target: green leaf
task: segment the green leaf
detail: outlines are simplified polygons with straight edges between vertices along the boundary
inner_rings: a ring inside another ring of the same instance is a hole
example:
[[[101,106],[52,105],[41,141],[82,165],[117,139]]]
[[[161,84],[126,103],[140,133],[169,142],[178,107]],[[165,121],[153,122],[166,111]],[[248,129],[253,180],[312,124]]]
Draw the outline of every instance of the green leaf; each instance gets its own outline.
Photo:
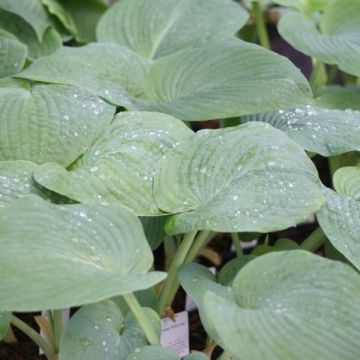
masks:
[[[155,198],[160,209],[166,212],[179,213],[171,218],[166,225],[167,232],[171,234],[199,230],[211,230],[221,232],[270,232],[286,228],[302,221],[320,208],[324,201],[321,191],[317,173],[315,168],[302,149],[282,132],[262,123],[249,123],[241,126],[219,130],[206,130],[196,133],[190,140],[184,141],[168,152],[160,161],[156,170],[154,188]]]
[[[9,12],[13,13],[17,15],[29,23],[34,30],[36,34],[39,41],[41,42],[43,38],[44,34],[46,30],[50,25],[49,19],[47,14],[40,1],[36,0],[0,0],[0,8]]]
[[[110,297],[148,288],[164,278],[164,274],[157,272],[147,273],[153,262],[152,254],[144,235],[140,221],[126,209],[120,206],[84,205],[73,205],[63,206],[53,205],[35,196],[27,196],[0,209],[0,274],[0,308],[5,311],[37,311],[43,309],[58,309],[101,301]]]
[[[130,313],[124,316],[116,304],[111,299],[100,303],[83,306],[70,320],[61,341],[60,347],[59,360],[97,360],[102,359],[115,360],[126,360],[131,353],[136,349],[147,345],[147,340],[134,316]],[[143,309],[148,317],[160,328],[160,320],[157,314],[151,309]]]
[[[245,24],[248,18],[248,13],[240,6],[231,0],[188,0],[184,1],[170,0],[121,0],[108,9],[99,22],[96,32],[98,41],[116,43],[129,48],[146,58],[153,59],[187,48],[197,47],[222,40],[231,36]]]
[[[306,80],[300,72],[286,59],[259,46],[233,39],[202,48],[185,50],[159,59],[151,68],[145,84],[144,103],[139,102],[138,107],[170,114],[183,120],[204,120],[230,117],[294,106],[311,97],[311,91]]]
[[[356,200],[360,200],[360,167],[352,167],[348,166],[350,167],[345,167],[341,168],[335,172],[333,179],[334,186],[336,191],[348,197],[352,197]]]
[[[48,11],[56,17],[70,34],[75,35],[77,32],[77,28],[75,23],[74,20],[71,15],[65,8],[62,2],[60,2],[57,0],[41,0],[43,5],[46,6]]]
[[[72,167],[70,172],[55,164],[46,164],[36,172],[35,178],[42,186],[80,202],[89,203],[121,203],[132,209],[139,215],[148,215],[161,214],[153,197],[153,175],[156,165],[163,154],[179,142],[192,136],[193,132],[180,121],[167,115],[157,113],[137,112],[122,112],[115,117],[111,125],[84,155]]]
[[[356,360],[360,352],[358,338],[360,334],[360,278],[358,273],[347,265],[319,257],[306,251],[297,250],[286,252],[277,252],[265,255],[248,263],[235,278],[233,286],[235,302],[210,292],[205,296],[204,309],[209,321],[217,331],[211,335],[223,348],[235,354],[240,354],[243,360],[261,360],[265,359],[288,360],[326,359],[333,360],[345,359]]]
[[[41,163],[53,161],[63,165],[68,166],[82,154],[95,140],[112,119],[114,112],[114,108],[98,98],[78,89],[68,86],[35,84],[29,90],[22,88],[0,88],[0,106],[2,110],[0,116],[0,160],[27,160],[37,163]]]
[[[179,272],[179,282],[186,292],[194,300],[198,307],[201,321],[209,334],[217,331],[213,328],[211,323],[209,322],[207,313],[203,311],[204,307],[203,303],[205,294],[210,291],[230,300],[233,299],[233,294],[231,288],[223,286],[217,283],[215,276],[211,273],[209,269],[201,265],[193,263],[183,265]]]
[[[99,20],[107,8],[107,0],[61,0],[61,5],[72,18],[76,27],[75,40],[81,43],[85,43],[95,41],[95,32],[96,26]]]
[[[50,56],[41,58],[20,74],[20,77],[46,82],[64,83],[80,87],[113,103],[131,109],[139,109],[164,112],[184,120],[203,120],[235,116],[284,108],[311,101],[311,91],[308,83],[301,73],[286,59],[258,46],[233,39],[201,48],[184,50],[157,60],[151,67],[149,75],[147,72],[150,64],[128,49],[114,44],[92,44],[79,48],[62,48]]]
[[[218,275],[218,279],[220,284],[226,286],[227,286],[231,285],[233,280],[242,267],[244,266],[250,261],[256,258],[256,256],[252,255],[243,255],[243,256],[233,259],[226,263],[221,269]]]
[[[360,270],[360,240],[359,236],[360,230],[360,202],[353,198],[337,193],[330,189],[325,189],[324,193],[326,197],[326,204],[318,211],[317,216],[319,223],[325,234],[335,248],[340,252],[356,267]],[[339,178],[337,182],[339,185]]]
[[[344,110],[349,109],[356,110],[360,111],[360,87],[354,86],[338,86],[334,85],[323,88],[316,99],[316,104],[321,107],[331,109],[339,109]]]
[[[360,16],[360,2],[357,0],[336,0],[328,3],[323,15],[320,20],[320,32],[317,28],[317,24],[303,14],[299,13],[288,13],[283,16],[279,23],[279,31],[282,37],[294,47],[298,50],[323,62],[329,64],[336,64],[342,70],[348,73],[356,76],[360,76],[360,66],[358,60],[360,56],[360,23],[358,19]]]
[[[0,340],[5,336],[9,328],[11,320],[12,315],[11,312],[6,312],[0,311]]]
[[[178,360],[180,359],[178,355],[176,353],[169,349],[158,346],[147,346],[140,349],[141,348],[138,349],[132,354],[126,359],[128,360]]]
[[[137,55],[127,48],[112,44],[99,44],[95,43],[80,47],[63,47],[59,49],[53,54],[39,59],[24,71],[19,76],[27,79],[46,82],[72,85],[83,89],[91,93],[102,97],[114,104],[130,108],[135,96],[139,96],[143,92],[144,82],[148,64]]]
[[[2,207],[13,201],[30,194],[35,194],[45,199],[58,204],[67,204],[71,203],[71,200],[54,193],[38,185],[33,179],[33,173],[39,166],[36,164],[31,162],[20,160],[15,161],[0,161],[0,207]]]
[[[169,216],[157,216],[153,217],[141,217],[140,219],[143,225],[144,231],[147,239],[152,250],[157,249],[163,241],[166,236],[166,233],[164,227],[167,220]]]
[[[326,6],[327,2],[327,0],[272,0],[273,3],[288,7],[295,8],[300,11],[306,13],[323,10]]]
[[[306,150],[320,154],[324,156],[332,156],[355,150],[360,149],[360,111],[350,110],[333,110],[310,105],[304,105],[293,109],[270,112],[245,116],[241,118],[242,124],[251,121],[261,121],[267,123],[284,132]]]
[[[60,35],[54,28],[50,27],[46,30],[41,42],[37,37],[35,32],[29,24],[20,17],[14,14],[0,10],[0,28],[14,35],[17,39],[28,47],[28,57],[31,61],[43,56],[47,55],[53,52],[62,45],[62,40]]]
[[[0,207],[5,206],[5,205],[26,195],[32,194],[36,194],[40,196],[44,194],[32,179],[33,171],[39,166],[30,162],[19,160],[21,161],[0,161]]]
[[[15,39],[7,37],[2,37],[0,34],[0,78],[2,78],[16,74],[21,71],[25,63],[27,55],[27,47]]]

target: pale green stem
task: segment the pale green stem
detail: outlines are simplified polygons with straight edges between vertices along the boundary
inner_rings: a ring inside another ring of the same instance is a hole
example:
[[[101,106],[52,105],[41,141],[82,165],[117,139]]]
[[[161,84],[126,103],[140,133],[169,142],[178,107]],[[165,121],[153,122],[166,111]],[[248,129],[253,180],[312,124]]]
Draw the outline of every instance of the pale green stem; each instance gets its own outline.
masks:
[[[56,353],[54,348],[36,331],[31,327],[20,319],[13,315],[11,321],[11,323],[25,334],[39,346],[44,352],[48,359],[52,359],[55,354]]]
[[[186,234],[181,242],[179,247],[169,269],[168,274],[163,287],[160,294],[159,303],[159,311],[161,315],[166,308],[171,305],[172,301],[171,295],[173,292],[172,287],[179,287],[177,277],[178,272],[184,261],[195,238],[197,231],[193,231]]]
[[[208,231],[204,230],[199,233],[189,251],[184,262],[185,263],[187,263],[193,261],[196,257],[201,249],[207,245],[215,236],[217,232]]]
[[[216,234],[215,232],[207,231],[201,231],[195,239],[183,262],[183,264],[190,262],[192,262],[196,257],[201,249],[207,245],[213,238]],[[169,307],[172,303],[180,286],[179,282],[176,280],[173,284],[168,294],[168,305]]]
[[[54,343],[55,349],[58,353],[60,346],[60,341],[62,336],[63,330],[63,310],[54,310],[52,313],[52,328]]]
[[[167,270],[169,269],[176,252],[175,246],[175,242],[173,237],[171,236],[166,236],[163,243],[164,244],[165,262],[165,271],[169,271]]]
[[[326,83],[326,73],[325,68],[323,63],[315,59],[313,59],[313,68],[312,72],[310,76],[310,80],[309,81],[312,88],[314,90],[325,85]]]
[[[240,243],[240,239],[238,233],[236,232],[232,232],[231,234],[231,238],[234,246],[237,257],[241,257],[243,255],[243,251]]]
[[[254,1],[252,6],[253,14],[255,18],[257,31],[259,39],[260,44],[265,48],[270,49],[270,43],[266,27],[263,16],[261,7],[259,1]]]
[[[319,227],[305,240],[304,241],[300,246],[301,249],[313,252],[314,251],[318,249],[325,241],[326,237],[321,228]]]
[[[148,341],[152,345],[159,345],[160,341],[159,337],[156,332],[149,319],[146,315],[143,308],[142,308],[137,299],[133,293],[128,293],[130,294],[123,295],[124,299],[129,307],[133,315],[134,315],[143,331]]]

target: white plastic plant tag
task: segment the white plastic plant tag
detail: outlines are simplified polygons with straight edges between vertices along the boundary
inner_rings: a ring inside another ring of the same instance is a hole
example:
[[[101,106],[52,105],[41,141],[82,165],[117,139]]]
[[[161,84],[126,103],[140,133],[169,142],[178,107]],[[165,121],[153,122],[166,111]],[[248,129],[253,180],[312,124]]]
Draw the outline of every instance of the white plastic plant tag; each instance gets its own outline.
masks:
[[[171,349],[175,352],[181,357],[185,357],[190,353],[189,342],[189,329],[188,312],[184,311],[176,314],[173,320],[168,317],[161,319],[161,346]]]
[[[195,302],[190,296],[186,294],[185,303],[185,309],[188,313],[189,312],[193,311],[197,309],[197,306]],[[215,267],[212,267],[208,268],[215,276],[216,274],[216,269]]]
[[[65,327],[68,322],[68,321],[70,317],[70,308],[63,310],[63,315],[62,319],[64,327]],[[46,311],[42,311],[40,315],[47,319],[48,319],[48,313]],[[39,354],[42,355],[44,354],[44,352],[40,347],[39,349]],[[40,334],[41,336],[45,338],[45,336],[42,330],[41,329]]]

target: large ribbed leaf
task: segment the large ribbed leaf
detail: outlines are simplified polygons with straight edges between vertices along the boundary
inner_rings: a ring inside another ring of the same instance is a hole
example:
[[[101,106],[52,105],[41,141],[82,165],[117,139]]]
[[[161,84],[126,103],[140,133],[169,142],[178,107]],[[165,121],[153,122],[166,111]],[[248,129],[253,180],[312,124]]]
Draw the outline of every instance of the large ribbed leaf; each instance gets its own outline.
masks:
[[[240,231],[244,232],[249,231],[269,232],[292,226],[319,209],[324,200],[320,190],[318,177],[315,168],[302,149],[282,132],[262,123],[249,123],[241,126],[219,130],[207,130],[199,132],[189,140],[182,143],[166,153],[160,162],[156,172],[154,188],[156,200],[160,209],[166,212],[183,212],[171,218],[167,225],[167,231],[173,233],[204,229],[225,232]]]
[[[142,222],[145,234],[150,246],[152,250],[157,249],[166,237],[166,233],[164,229],[165,223],[169,216],[149,216],[147,217],[140,217],[141,222]]]
[[[124,294],[150,287],[164,278],[164,273],[153,272],[147,273],[153,262],[152,254],[144,235],[140,221],[126,209],[120,206],[82,205],[71,205],[63,206],[53,205],[33,195],[13,202],[0,210],[0,309],[8,311],[36,311],[43,309],[66,308],[72,306],[96,302],[117,295]]]
[[[156,204],[153,197],[153,176],[157,162],[166,151],[174,146],[180,141],[190,138],[194,133],[179,120],[163,114],[147,112],[124,112],[117,115],[111,125],[84,155],[79,161],[75,163],[69,172],[55,164],[47,164],[40,168],[35,175],[36,181],[46,188],[80,202],[89,203],[121,203],[131,208],[139,215],[152,215],[161,213]]]
[[[174,352],[172,350],[168,349],[158,346],[147,346],[142,348],[136,349],[137,350],[126,359],[129,360],[178,360],[180,359],[178,355]],[[184,359],[187,360],[188,358]]]
[[[356,110],[360,110],[360,86],[356,86],[350,85],[346,86],[342,86],[332,85],[334,86],[329,86],[322,89],[321,90],[318,97],[316,98],[316,102],[317,106],[318,106],[330,109],[338,109],[345,110],[349,109]]]
[[[2,36],[0,31],[0,78],[10,76],[16,74],[21,71],[25,63],[27,55],[27,50],[26,46],[21,43],[14,38]]]
[[[330,189],[325,189],[326,203],[317,214],[317,218],[322,229],[334,247],[344,255],[350,262],[360,270],[360,201],[356,201],[356,192],[354,198],[348,197],[352,195],[347,194],[345,189],[345,195],[337,193]],[[337,184],[339,184],[339,177],[337,180]]]
[[[46,6],[48,11],[56,17],[70,34],[75,35],[76,35],[77,31],[77,28],[73,18],[69,12],[65,9],[63,3],[58,1],[59,0],[41,0],[44,6],[45,5]]]
[[[184,120],[212,119],[218,117],[236,116],[263,111],[276,110],[280,108],[286,108],[310,101],[311,93],[308,83],[298,70],[287,60],[258,46],[246,43],[239,40],[230,40],[200,48],[184,50],[157,60],[151,67],[150,73],[146,75],[149,65],[129,49],[113,44],[92,44],[79,48],[62,48],[52,55],[40,59],[20,74],[20,76],[38,81],[62,83],[78,86],[105,98],[112,103],[130,108],[164,112]]]
[[[336,191],[348,197],[352,197],[356,200],[360,200],[360,167],[348,166],[350,167],[344,167],[336,171],[333,178],[334,188],[335,186]]]
[[[27,160],[37,163],[42,163],[52,161],[67,166],[77,159],[95,140],[112,119],[115,109],[100,99],[76,88],[62,85],[35,85],[28,89],[22,88],[0,88],[0,160]]]
[[[350,110],[334,110],[312,105],[303,105],[294,109],[282,110],[246,116],[241,118],[241,122],[256,121],[260,121],[268,123],[274,127],[281,130],[305,149],[325,156],[332,156],[355,150],[360,149],[360,111]]]
[[[70,320],[61,341],[59,357],[60,360],[98,360],[102,359],[113,360],[127,360],[129,354],[133,353],[137,349],[147,345],[147,341],[137,321],[131,313],[124,316],[118,306],[111,299],[100,303],[83,306]],[[143,309],[156,328],[160,331],[160,320],[157,314],[151,309]]]
[[[73,20],[76,28],[75,39],[79,42],[85,43],[88,42],[95,41],[95,31],[97,23],[103,14],[106,10],[108,1],[104,0],[61,0],[60,2],[62,6],[71,17]]]
[[[168,113],[184,120],[200,120],[229,117],[254,113],[261,111],[268,111],[299,104],[305,100],[309,101],[311,94],[308,83],[299,71],[286,59],[258,46],[238,40],[229,40],[206,47],[181,51],[158,60],[152,67],[146,81],[145,96],[147,103],[137,105],[146,109]]]
[[[328,64],[337,64],[340,69],[353,75],[360,76],[360,66],[358,60],[360,56],[360,23],[358,20],[360,16],[360,2],[357,0],[336,0],[328,3],[324,13],[321,18],[320,23],[320,32],[317,28],[317,24],[303,14],[299,13],[289,13],[284,15],[281,19],[279,25],[279,31],[282,37],[297,49],[306,54]]]
[[[10,323],[12,315],[10,312],[6,312],[0,311],[0,340],[5,336],[10,325]]]
[[[35,194],[58,204],[68,204],[72,202],[71,200],[54,193],[38,185],[33,179],[33,173],[38,169],[39,165],[31,162],[20,160],[14,161],[0,161],[0,207],[2,207],[17,199],[30,194]]]
[[[143,84],[146,73],[147,63],[130,50],[115,44],[97,44],[93,43],[82,47],[63,47],[51,55],[38,59],[35,63],[20,74],[20,76],[34,80],[46,82],[73,85],[86,90],[91,93],[102,97],[115,104],[127,107],[130,106],[135,96],[139,96],[143,91],[144,86]]]
[[[243,8],[231,0],[122,0],[111,7],[100,20],[97,29],[97,39],[102,42],[111,42],[126,46],[148,59],[154,59],[182,49],[200,46],[227,38],[234,34],[246,22],[248,15]]]
[[[37,194],[41,196],[43,193],[33,180],[32,175],[34,170],[39,166],[33,163],[19,160],[20,161],[0,161],[0,207],[1,207],[19,198],[32,193]]]
[[[14,35],[21,42],[28,46],[28,55],[29,59],[33,60],[42,56],[47,55],[53,52],[62,45],[62,41],[61,37],[55,29],[51,27],[46,30],[41,41],[37,37],[36,33],[30,25],[20,17],[14,14],[4,11],[0,9],[0,28]]]
[[[183,266],[179,273],[179,279],[180,283],[186,292],[196,303],[198,307],[202,323],[209,333],[213,334],[217,331],[208,320],[208,314],[204,313],[204,297],[207,292],[211,292],[217,294],[223,298],[233,300],[233,293],[231,288],[223,286],[217,283],[215,278],[208,268],[198,264],[191,263]]]
[[[42,41],[45,31],[50,25],[49,19],[47,14],[40,1],[38,0],[0,0],[0,8],[17,15],[24,19],[28,23],[32,26],[40,42]]]
[[[272,2],[283,6],[292,7],[297,9],[305,13],[311,12],[314,11],[319,11],[324,9],[326,5],[327,1],[328,0],[273,0]]]
[[[360,352],[360,344],[358,340],[360,333],[360,278],[358,273],[348,265],[322,258],[307,252],[296,250],[287,252],[279,252],[266,255],[252,261],[243,268],[234,280],[233,288],[236,301],[231,301],[213,293],[208,293],[205,297],[204,313],[208,315],[208,320],[217,329],[214,334],[210,333],[220,344],[223,348],[235,354],[241,354],[241,360],[299,360],[318,359],[337,360],[341,359],[358,360]]]

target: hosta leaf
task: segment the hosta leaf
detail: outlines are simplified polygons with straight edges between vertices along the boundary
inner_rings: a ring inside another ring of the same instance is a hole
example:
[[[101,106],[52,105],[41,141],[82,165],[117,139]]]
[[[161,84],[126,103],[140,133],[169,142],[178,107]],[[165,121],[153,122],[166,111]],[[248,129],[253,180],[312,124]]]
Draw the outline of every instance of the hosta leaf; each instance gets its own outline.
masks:
[[[354,86],[344,86],[346,87],[338,86],[329,86],[324,88],[316,99],[316,104],[321,107],[332,109],[339,109],[344,110],[349,109],[356,110],[360,110],[360,87]]]
[[[103,302],[84,306],[71,318],[61,341],[59,357],[60,360],[97,360],[101,359],[116,360],[127,360],[128,356],[136,349],[147,345],[147,341],[137,321],[131,313],[125,316],[113,301],[109,300]],[[151,309],[144,309],[145,313],[158,328],[160,328],[160,320],[157,314]]]
[[[11,320],[12,315],[10,312],[6,312],[0,311],[0,340],[5,336],[9,328]]]
[[[53,205],[35,196],[27,196],[10,204],[0,210],[0,283],[0,309],[7,311],[36,311],[43,309],[66,308],[72,306],[96,302],[110,297],[148,288],[165,278],[163,273],[153,272],[147,273],[152,264],[153,258],[139,221],[132,213],[120,206],[82,205],[73,205],[63,206]]]
[[[356,201],[356,193],[354,199],[335,192],[330,189],[324,190],[326,198],[326,203],[317,214],[317,218],[322,229],[327,237],[336,249],[340,252],[355,266],[360,270],[360,240],[359,236],[360,230],[360,201]]]
[[[40,1],[38,0],[0,0],[0,8],[17,15],[24,19],[28,23],[29,23],[34,30],[40,42],[42,41],[45,31],[50,25],[49,19],[47,14]]]
[[[239,231],[246,232],[256,231],[261,232],[270,232],[292,226],[308,217],[311,213],[319,209],[324,200],[320,190],[316,169],[301,148],[284,134],[266,124],[258,123],[249,123],[238,127],[198,132],[189,140],[182,143],[166,153],[159,163],[155,177],[154,192],[159,208],[166,212],[182,212],[170,219],[166,226],[168,233],[175,233],[204,229],[225,232]]]
[[[46,164],[36,172],[35,178],[42,186],[80,202],[90,203],[97,202],[119,202],[133,209],[140,215],[151,215],[161,213],[153,198],[153,175],[157,162],[165,152],[179,142],[192,136],[193,132],[180,121],[167,115],[157,113],[137,112],[124,112],[117,115],[112,123],[96,142],[72,168],[69,172],[55,164]]]
[[[358,359],[360,348],[358,340],[360,333],[360,317],[359,313],[360,303],[360,278],[358,273],[347,265],[316,256],[308,252],[297,250],[293,251],[270,253],[252,261],[243,268],[234,280],[233,287],[236,301],[231,301],[209,292],[205,297],[204,303],[205,313],[211,314],[208,319],[216,329],[215,338],[223,348],[235,354],[240,354],[243,360],[261,360],[265,359],[288,360],[326,359],[333,360],[345,359],[352,360]]]
[[[144,98],[146,102],[136,105],[143,108],[170,114],[184,120],[202,120],[231,117],[263,111],[268,111],[299,104],[312,95],[307,81],[300,72],[286,59],[258,46],[238,40],[228,40],[210,46],[178,52],[160,59],[152,67],[146,80]]]
[[[360,66],[358,61],[360,54],[360,23],[358,19],[360,15],[360,2],[357,0],[350,0],[346,1],[338,0],[329,2],[321,18],[320,23],[321,33],[317,28],[316,23],[301,13],[288,13],[281,18],[279,25],[279,31],[282,37],[294,47],[304,53],[328,64],[336,64],[342,70],[356,76],[360,76]]]
[[[233,294],[230,287],[226,287],[217,283],[215,276],[211,273],[209,269],[201,265],[192,263],[182,266],[178,275],[180,283],[188,295],[194,300],[198,307],[202,323],[209,333],[211,327],[213,332],[217,332],[208,321],[208,315],[203,310],[203,305],[204,295],[209,291],[215,293],[224,298],[233,299]]]
[[[58,1],[59,0],[41,0],[44,6],[45,5],[46,6],[48,11],[56,17],[70,34],[75,35],[77,32],[76,24],[75,24],[74,20],[64,7],[63,3]]]
[[[0,78],[10,76],[16,74],[21,71],[25,63],[27,55],[27,47],[15,39],[8,37],[2,37],[0,33]]]
[[[30,60],[34,60],[42,56],[48,55],[54,51],[61,46],[62,42],[61,36],[54,28],[50,27],[46,29],[41,42],[37,37],[35,32],[29,24],[17,15],[7,12],[0,10],[0,28],[5,30],[10,33],[14,35],[17,39],[28,47],[28,56]]]
[[[145,346],[145,347],[137,349],[134,353],[129,356],[128,356],[127,360],[178,360],[180,359],[178,355],[176,353],[169,349],[158,346]]]
[[[202,352],[197,351],[193,352],[183,359],[186,360],[208,360],[208,356],[204,353]]]
[[[79,1],[69,0],[61,0],[61,4],[66,11],[72,18],[75,24],[76,28],[75,39],[79,42],[83,43],[95,41],[95,31],[97,23],[107,8],[107,0],[83,0]]]
[[[68,166],[82,154],[94,141],[110,122],[114,113],[114,108],[100,99],[73,87],[60,85],[47,85],[35,84],[29,89],[10,87],[12,88],[0,88],[0,106],[2,110],[0,116],[0,160],[27,160],[37,163],[41,163],[53,161],[63,165]]]
[[[35,164],[30,162],[19,160],[21,161],[0,161],[0,207],[1,207],[19,198],[32,193],[40,196],[45,193],[40,189],[32,179],[32,175],[34,170],[39,166]]]
[[[31,66],[21,73],[20,76],[29,79],[39,81],[72,85],[86,90],[91,93],[102,97],[115,104],[127,107],[131,105],[133,98],[140,95],[143,91],[144,86],[143,84],[147,69],[147,63],[130,50],[126,48],[113,44],[97,44],[93,43],[82,47],[63,47],[51,55],[39,59]]]
[[[335,172],[333,179],[334,186],[336,191],[348,197],[352,197],[356,200],[360,200],[360,167],[343,167]]]
[[[256,258],[256,256],[252,255],[243,255],[243,256],[233,259],[226,263],[221,269],[218,275],[219,283],[225,286],[227,286],[231,285],[233,280],[242,267],[244,266],[250,261]]]
[[[327,0],[273,0],[272,2],[283,6],[292,7],[297,9],[305,13],[315,11],[319,11],[323,10],[326,6],[327,2]]]
[[[30,194],[35,194],[43,198],[58,204],[68,204],[72,202],[71,200],[54,193],[38,185],[33,179],[33,173],[40,167],[36,164],[31,162],[20,160],[15,161],[0,161],[0,207],[2,207],[17,199]]]
[[[270,112],[245,116],[241,118],[241,122],[256,121],[260,121],[268,123],[274,127],[283,131],[306,150],[320,154],[324,156],[332,156],[355,150],[360,149],[360,111],[346,110],[335,110],[309,105],[304,105],[293,109]]]
[[[143,225],[144,231],[147,239],[152,250],[154,250],[159,247],[162,242],[166,236],[166,233],[164,227],[166,222],[168,218],[167,216],[152,216],[148,217],[141,217],[140,219]]]
[[[185,48],[196,47],[228,38],[247,22],[248,15],[242,7],[230,0],[189,0],[182,1],[172,0],[123,0],[118,2],[109,9],[100,20],[96,31],[98,40],[102,42],[112,42],[128,47],[144,57],[150,59],[157,58]]]

